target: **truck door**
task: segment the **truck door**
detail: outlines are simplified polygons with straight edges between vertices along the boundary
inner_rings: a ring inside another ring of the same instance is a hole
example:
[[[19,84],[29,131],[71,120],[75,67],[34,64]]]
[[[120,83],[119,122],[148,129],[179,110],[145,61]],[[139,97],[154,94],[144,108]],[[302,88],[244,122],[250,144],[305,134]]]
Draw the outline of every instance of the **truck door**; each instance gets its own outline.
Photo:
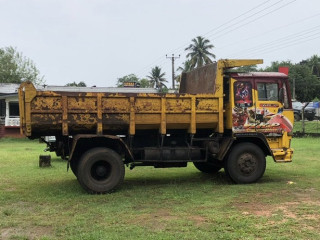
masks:
[[[266,133],[280,134],[281,135],[283,131],[287,132],[291,132],[292,126],[291,122],[285,117],[284,113],[284,109],[287,107],[284,99],[287,98],[285,85],[284,85],[282,80],[270,79],[263,80],[255,79],[255,89],[257,89],[255,97],[256,101],[255,104],[256,106],[255,111],[256,127],[256,131]]]
[[[234,133],[255,132],[260,132],[268,135],[281,136],[285,132],[292,132],[292,122],[287,115],[293,111],[289,111],[288,98],[286,91],[287,85],[280,79],[275,79],[267,78],[263,79],[248,77],[249,78],[245,77],[233,80],[232,85],[233,96],[232,97],[233,104],[232,109],[232,129]]]
[[[254,131],[255,125],[255,119],[254,115],[255,111],[255,94],[253,89],[254,83],[252,78],[243,78],[245,79],[232,80],[232,103],[233,101],[232,108],[232,128],[233,132],[238,133],[250,131]]]

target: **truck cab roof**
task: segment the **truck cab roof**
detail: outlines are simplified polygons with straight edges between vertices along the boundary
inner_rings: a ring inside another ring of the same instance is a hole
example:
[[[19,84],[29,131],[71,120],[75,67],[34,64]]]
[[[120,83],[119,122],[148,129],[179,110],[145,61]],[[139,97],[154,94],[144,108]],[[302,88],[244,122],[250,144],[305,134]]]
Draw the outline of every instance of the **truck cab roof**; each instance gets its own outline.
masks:
[[[247,73],[231,73],[231,77],[236,78],[246,78],[250,77],[261,78],[288,78],[288,76],[286,74],[278,72],[249,72]]]

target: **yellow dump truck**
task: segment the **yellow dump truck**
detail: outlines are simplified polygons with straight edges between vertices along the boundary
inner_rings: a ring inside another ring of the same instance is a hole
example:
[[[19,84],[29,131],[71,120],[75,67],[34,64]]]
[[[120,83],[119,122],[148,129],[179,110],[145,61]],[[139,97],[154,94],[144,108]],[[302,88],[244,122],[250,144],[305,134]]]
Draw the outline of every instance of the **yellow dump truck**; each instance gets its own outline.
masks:
[[[37,88],[30,82],[21,83],[19,92],[21,132],[32,139],[55,135],[56,142],[47,142],[50,151],[54,151],[67,161],[82,187],[89,193],[104,193],[112,191],[122,183],[125,173],[125,164],[131,168],[138,166],[153,166],[157,168],[176,167],[186,167],[188,162],[193,162],[196,168],[205,173],[215,173],[224,168],[226,172],[235,183],[254,183],[263,176],[266,166],[266,156],[271,156],[275,162],[291,162],[293,151],[290,147],[294,117],[292,108],[290,91],[287,74],[272,72],[239,73],[230,70],[235,67],[260,64],[263,60],[220,60],[214,63],[187,73],[182,74],[179,93],[170,94],[158,93],[152,90],[134,89],[128,90],[124,88],[116,90],[93,88],[61,88],[47,87]]]

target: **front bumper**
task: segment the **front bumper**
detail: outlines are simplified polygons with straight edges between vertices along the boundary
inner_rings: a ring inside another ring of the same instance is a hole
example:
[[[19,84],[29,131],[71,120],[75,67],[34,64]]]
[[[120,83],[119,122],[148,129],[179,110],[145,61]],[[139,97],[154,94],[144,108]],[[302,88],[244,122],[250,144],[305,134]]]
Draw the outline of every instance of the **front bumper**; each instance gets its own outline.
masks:
[[[272,149],[272,151],[275,162],[283,163],[286,162],[292,162],[293,150],[292,148],[287,148],[289,149]]]

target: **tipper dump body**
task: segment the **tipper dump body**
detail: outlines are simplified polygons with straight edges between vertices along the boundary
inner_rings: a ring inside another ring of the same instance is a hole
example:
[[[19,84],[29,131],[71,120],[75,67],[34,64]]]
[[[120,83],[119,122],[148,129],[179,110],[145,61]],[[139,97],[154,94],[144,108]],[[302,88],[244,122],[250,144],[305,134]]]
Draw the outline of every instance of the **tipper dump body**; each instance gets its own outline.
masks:
[[[265,168],[265,156],[270,155],[278,162],[290,162],[292,153],[290,146],[292,122],[293,115],[289,98],[290,94],[286,76],[279,74],[241,74],[228,72],[230,68],[262,63],[262,60],[222,60],[187,73],[182,73],[179,93],[158,93],[152,89],[125,89],[36,87],[30,82],[22,83],[19,90],[21,132],[31,139],[47,136],[55,136],[56,142],[47,142],[50,151],[55,151],[58,155],[67,160],[78,180],[85,190],[92,193],[102,193],[111,191],[122,182],[124,175],[123,164],[130,164],[131,168],[138,166],[171,167],[185,167],[190,161],[201,171],[214,173],[224,167],[235,182],[248,183],[256,181],[263,175]],[[264,94],[270,96],[271,90],[277,93],[277,99],[267,100],[261,97]]]
[[[44,135],[65,136],[88,133],[101,135],[119,131],[134,135],[136,130],[145,129],[159,129],[160,134],[166,134],[167,129],[186,129],[190,133],[195,134],[197,129],[209,128],[216,132],[223,133],[223,116],[224,112],[223,101],[223,69],[251,64],[260,63],[260,60],[239,60],[237,61],[223,61],[209,65],[189,74],[182,74],[180,94],[141,93],[119,92],[115,93],[105,92],[96,92],[100,89],[88,88],[83,88],[81,92],[60,89],[56,90],[43,88],[37,88],[30,82],[22,83],[20,89],[21,130],[27,137],[38,137]]]
[[[21,112],[25,114],[21,118],[23,132],[28,136],[33,137],[43,136],[44,134],[61,135],[66,136],[71,135],[88,133],[101,135],[115,132],[120,133],[127,133],[134,135],[136,130],[147,129],[158,129],[161,134],[166,134],[167,129],[185,129],[192,133],[196,133],[196,128],[209,128],[219,131],[219,125],[220,123],[223,127],[223,121],[219,123],[219,118],[223,116],[223,112],[222,99],[214,94],[199,94],[195,95],[187,94],[169,94],[147,93],[118,93],[88,92],[84,93],[48,91],[37,90],[30,82],[26,82],[22,86],[24,90],[21,95]]]

